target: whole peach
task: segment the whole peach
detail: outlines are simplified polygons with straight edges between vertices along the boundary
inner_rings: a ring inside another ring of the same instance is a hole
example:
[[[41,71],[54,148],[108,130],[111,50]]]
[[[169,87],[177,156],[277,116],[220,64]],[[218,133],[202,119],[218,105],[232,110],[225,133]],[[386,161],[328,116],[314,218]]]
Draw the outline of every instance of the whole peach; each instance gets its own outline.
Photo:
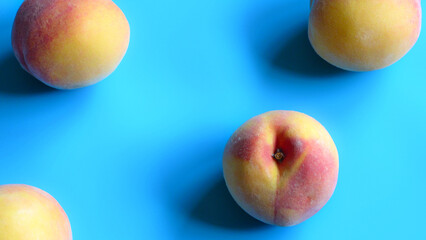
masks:
[[[309,28],[308,33],[311,44],[317,53],[324,59],[330,63],[340,68],[353,71],[367,71],[379,69],[386,67],[394,63],[404,56],[413,46],[416,42],[419,36],[421,28],[421,7],[420,0],[311,0],[311,10],[309,20]]]
[[[0,185],[0,240],[72,240],[72,236],[70,224],[67,215],[56,200],[47,193],[37,188],[26,185]]]
[[[12,45],[17,58],[23,68],[39,80],[52,87],[60,89],[71,89],[83,87],[96,83],[110,75],[120,63],[126,52],[129,44],[130,30],[128,22],[122,11],[110,0],[25,0],[18,11],[12,28]]]
[[[238,204],[250,215],[266,223],[281,226],[290,226],[295,225],[309,218],[322,208],[333,194],[338,179],[338,154],[334,142],[324,127],[314,119],[302,113],[291,111],[273,111],[256,116],[245,123],[232,135],[225,148],[223,159],[223,168],[225,180],[231,194]]]

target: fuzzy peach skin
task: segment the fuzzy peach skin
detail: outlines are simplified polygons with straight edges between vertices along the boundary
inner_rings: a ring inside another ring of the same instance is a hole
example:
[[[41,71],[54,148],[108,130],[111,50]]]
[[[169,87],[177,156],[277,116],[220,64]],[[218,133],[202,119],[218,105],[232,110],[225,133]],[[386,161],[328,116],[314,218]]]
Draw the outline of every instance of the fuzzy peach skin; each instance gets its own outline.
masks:
[[[66,214],[57,201],[47,193],[37,188],[26,185],[0,185],[0,240],[72,240],[72,236],[70,223]]]
[[[343,69],[353,71],[367,71],[379,69],[386,67],[394,63],[403,57],[413,46],[416,42],[419,36],[421,28],[421,7],[420,0],[311,0],[311,10],[309,18],[309,27],[308,33],[311,44],[315,50],[323,59],[336,66]]]
[[[96,83],[110,75],[117,67],[127,51],[130,35],[130,30],[128,22],[122,11],[110,0],[25,0],[18,11],[13,25],[12,36],[12,45],[17,58],[23,68],[39,80],[52,87],[60,89],[71,89],[83,87]]]
[[[302,113],[291,111],[272,111],[257,116],[244,123],[230,138],[225,149],[223,159],[223,170],[227,186],[232,196],[243,209],[252,216],[266,223],[281,226],[290,226],[298,224],[311,217],[323,207],[332,195],[336,186],[339,166],[337,149],[332,139],[324,127],[314,119]],[[277,160],[273,155],[280,149],[284,156],[281,160]]]

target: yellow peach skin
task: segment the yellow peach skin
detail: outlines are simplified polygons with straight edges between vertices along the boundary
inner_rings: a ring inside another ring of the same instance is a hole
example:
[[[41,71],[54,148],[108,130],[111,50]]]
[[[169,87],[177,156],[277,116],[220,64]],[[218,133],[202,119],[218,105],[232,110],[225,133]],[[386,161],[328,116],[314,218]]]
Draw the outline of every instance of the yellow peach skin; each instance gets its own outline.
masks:
[[[37,188],[26,185],[0,185],[0,240],[72,240],[72,236],[70,224],[67,216],[57,201],[47,193]]]
[[[266,223],[281,226],[290,226],[298,224],[312,216],[323,207],[332,195],[336,186],[338,174],[338,154],[334,142],[324,127],[314,119],[302,113],[291,111],[273,111],[262,114],[251,119],[244,124],[232,135],[225,148],[223,159],[223,170],[227,186],[232,196],[241,207],[252,216]]]
[[[113,72],[119,64],[127,51],[130,35],[130,29],[126,18],[122,11],[110,0],[25,0],[18,11],[14,23],[12,33],[12,45],[16,56],[22,67],[28,72],[49,86],[61,89],[71,89],[83,87],[94,84],[105,78]]]
[[[419,36],[421,28],[421,7],[420,0],[311,0],[311,10],[309,20],[309,29],[308,33],[311,44],[317,53],[324,59],[330,63],[342,69],[354,71],[367,71],[379,69],[386,67],[394,63],[404,56],[413,46],[416,42]]]

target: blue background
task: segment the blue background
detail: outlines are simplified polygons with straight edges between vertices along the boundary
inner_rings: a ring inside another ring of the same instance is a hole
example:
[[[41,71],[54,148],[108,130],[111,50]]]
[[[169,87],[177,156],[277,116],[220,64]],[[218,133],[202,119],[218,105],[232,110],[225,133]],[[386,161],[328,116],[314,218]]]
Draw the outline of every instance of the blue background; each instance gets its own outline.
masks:
[[[109,239],[257,239],[426,239],[425,225],[426,205],[426,143],[426,69],[425,65],[426,43],[425,34],[421,35],[416,45],[403,59],[386,69],[364,73],[346,72],[329,65],[314,53],[307,40],[307,21],[309,13],[309,1],[291,0],[167,0],[115,1],[126,15],[131,27],[131,42],[127,53],[118,69],[105,80],[93,86],[73,91],[58,91],[45,86],[23,71],[13,56],[10,38],[14,16],[22,1],[0,0],[0,184],[23,183],[38,187],[48,192],[58,200],[69,215],[75,240]],[[239,208],[228,193],[222,175],[222,152],[229,137],[244,122],[255,115],[278,109],[301,111],[316,118],[328,129],[338,148],[340,159],[339,181],[333,197],[319,213],[302,224],[289,228],[272,227],[253,219]]]

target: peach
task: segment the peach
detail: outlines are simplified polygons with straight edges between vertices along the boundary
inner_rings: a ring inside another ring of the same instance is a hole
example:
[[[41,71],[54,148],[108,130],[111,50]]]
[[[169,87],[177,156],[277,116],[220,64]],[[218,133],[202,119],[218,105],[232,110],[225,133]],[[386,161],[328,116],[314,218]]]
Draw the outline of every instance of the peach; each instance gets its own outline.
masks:
[[[0,240],[72,240],[72,236],[70,223],[66,214],[57,201],[47,193],[37,188],[26,185],[15,185],[4,185],[0,186]]]
[[[225,149],[223,159],[223,167],[224,175],[228,189],[235,200],[246,212],[257,219],[269,224],[283,226],[291,226],[301,223],[315,214],[325,205],[332,195],[336,186],[339,166],[337,149],[332,139],[324,127],[314,119],[302,113],[291,111],[272,111],[257,116],[244,123],[230,138]]]
[[[16,57],[24,69],[45,84],[58,89],[73,89],[87,86],[97,83],[112,73],[117,67],[126,53],[129,44],[130,30],[126,17],[120,9],[110,0],[25,0],[18,11],[13,25],[12,36],[12,44]]]
[[[421,28],[421,7],[420,0],[311,0],[311,10],[309,18],[309,22],[308,33],[311,44],[319,56],[331,64],[343,69],[353,71],[367,71],[379,69],[386,67],[394,63],[403,57],[415,44],[419,36]]]

